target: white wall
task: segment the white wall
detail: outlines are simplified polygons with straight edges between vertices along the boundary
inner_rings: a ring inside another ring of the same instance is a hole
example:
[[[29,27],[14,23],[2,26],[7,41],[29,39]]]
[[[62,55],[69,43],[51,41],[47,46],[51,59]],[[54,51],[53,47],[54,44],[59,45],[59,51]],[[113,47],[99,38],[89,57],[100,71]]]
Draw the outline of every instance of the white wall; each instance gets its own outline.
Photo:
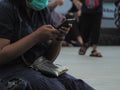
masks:
[[[67,12],[70,8],[71,7],[71,3],[70,0],[63,0],[65,1],[64,5],[60,6],[59,5],[56,9],[57,12],[63,14],[67,13]]]

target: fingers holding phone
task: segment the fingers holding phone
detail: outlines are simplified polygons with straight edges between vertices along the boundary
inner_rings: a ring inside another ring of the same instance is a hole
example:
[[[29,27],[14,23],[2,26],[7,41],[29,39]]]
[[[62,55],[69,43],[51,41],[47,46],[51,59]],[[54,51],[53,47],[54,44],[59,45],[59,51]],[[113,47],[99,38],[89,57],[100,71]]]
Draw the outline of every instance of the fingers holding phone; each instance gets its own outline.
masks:
[[[73,18],[71,19],[65,19],[61,24],[56,27],[55,28],[59,30],[61,27],[66,27],[67,28],[71,27],[70,23],[71,24],[76,20]]]
[[[69,31],[72,26],[72,24],[74,20],[75,19],[67,19],[57,27],[56,28],[59,32],[59,34],[57,38],[60,40],[64,40],[66,35],[67,35]]]

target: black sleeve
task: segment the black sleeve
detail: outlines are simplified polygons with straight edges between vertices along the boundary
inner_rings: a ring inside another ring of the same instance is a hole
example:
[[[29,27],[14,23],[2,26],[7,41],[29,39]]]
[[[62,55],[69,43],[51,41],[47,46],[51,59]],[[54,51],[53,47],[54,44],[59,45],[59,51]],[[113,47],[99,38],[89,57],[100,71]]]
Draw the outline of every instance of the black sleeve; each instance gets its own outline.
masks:
[[[11,40],[13,34],[14,26],[14,22],[13,24],[14,19],[12,6],[9,4],[3,1],[1,2],[0,0],[0,38],[5,38]]]

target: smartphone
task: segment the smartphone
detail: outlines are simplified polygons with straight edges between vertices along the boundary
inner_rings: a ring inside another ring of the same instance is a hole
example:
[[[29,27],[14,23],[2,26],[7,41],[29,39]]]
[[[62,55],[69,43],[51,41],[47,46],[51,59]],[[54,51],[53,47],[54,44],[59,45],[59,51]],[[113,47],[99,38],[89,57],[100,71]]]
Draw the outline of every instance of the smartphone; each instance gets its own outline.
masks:
[[[57,25],[56,29],[60,29],[62,27],[69,27],[69,24],[71,24],[76,20],[73,18],[71,19],[67,19],[62,23],[58,26]]]

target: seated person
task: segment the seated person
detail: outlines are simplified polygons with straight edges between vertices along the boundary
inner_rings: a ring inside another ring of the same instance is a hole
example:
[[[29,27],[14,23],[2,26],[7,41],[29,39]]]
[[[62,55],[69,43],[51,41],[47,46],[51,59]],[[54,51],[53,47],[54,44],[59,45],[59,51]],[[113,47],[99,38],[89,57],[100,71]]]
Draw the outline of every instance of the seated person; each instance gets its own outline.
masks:
[[[65,73],[57,77],[52,77],[45,75],[39,71],[33,69],[28,66],[31,64],[37,59],[42,56],[53,62],[56,58],[60,51],[61,45],[61,41],[63,40],[63,36],[66,35],[69,30],[71,26],[67,27],[62,27],[59,31],[57,30],[52,26],[53,24],[52,20],[50,16],[49,9],[46,7],[48,3],[48,0],[31,0],[33,1],[27,0],[0,0],[0,51],[0,78],[6,80],[8,80],[14,78],[19,78],[28,82],[31,87],[32,90],[94,90],[93,88],[88,85],[83,81],[79,79],[75,79],[75,78]]]
[[[79,46],[83,43],[82,40],[80,33],[79,26],[79,18],[81,14],[81,11],[82,3],[76,0],[71,0],[72,6],[66,15],[66,18],[75,18],[75,21],[74,21],[71,29],[67,35],[65,39],[66,41],[67,43],[68,41],[68,45],[71,44],[74,46]]]

